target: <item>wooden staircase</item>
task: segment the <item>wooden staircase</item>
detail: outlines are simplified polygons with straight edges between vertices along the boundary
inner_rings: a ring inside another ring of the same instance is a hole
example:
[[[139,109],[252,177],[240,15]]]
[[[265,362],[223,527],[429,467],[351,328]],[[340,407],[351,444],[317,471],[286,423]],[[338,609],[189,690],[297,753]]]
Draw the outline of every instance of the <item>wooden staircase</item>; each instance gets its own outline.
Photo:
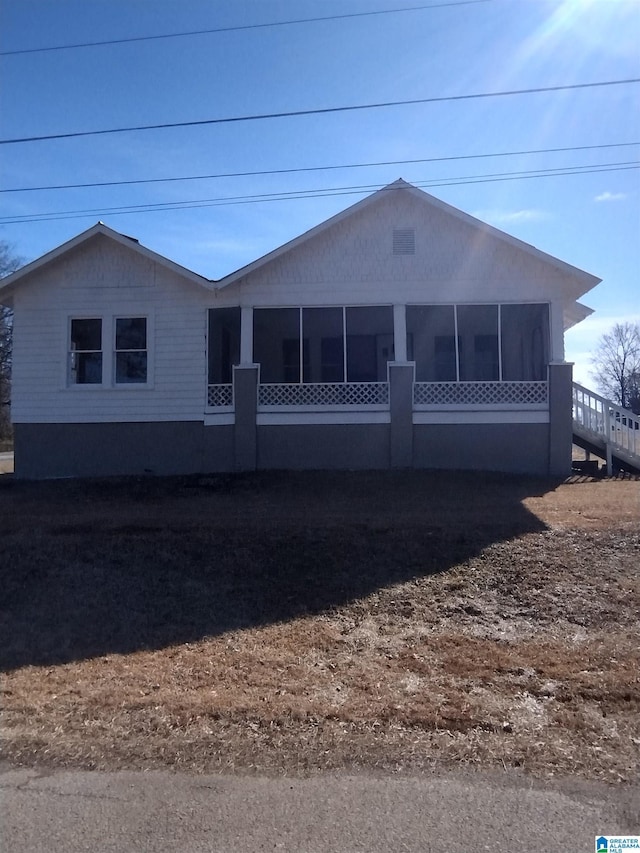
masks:
[[[617,470],[640,474],[640,417],[579,384],[573,382],[573,443],[584,450],[605,460],[607,475]]]

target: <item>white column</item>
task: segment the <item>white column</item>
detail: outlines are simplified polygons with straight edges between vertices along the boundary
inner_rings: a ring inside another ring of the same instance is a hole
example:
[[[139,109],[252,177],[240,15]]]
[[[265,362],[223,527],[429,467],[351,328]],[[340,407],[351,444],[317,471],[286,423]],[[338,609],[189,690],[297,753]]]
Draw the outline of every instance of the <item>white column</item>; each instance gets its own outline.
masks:
[[[406,321],[406,312],[404,304],[393,304],[393,310],[394,332],[394,360],[397,362],[407,362],[407,344]]]
[[[241,326],[240,349],[240,364],[247,365],[253,363],[253,307],[241,307]]]
[[[550,330],[551,334],[550,345],[550,361],[553,363],[563,363],[565,359],[564,344],[563,304],[559,302],[555,301],[550,304]]]

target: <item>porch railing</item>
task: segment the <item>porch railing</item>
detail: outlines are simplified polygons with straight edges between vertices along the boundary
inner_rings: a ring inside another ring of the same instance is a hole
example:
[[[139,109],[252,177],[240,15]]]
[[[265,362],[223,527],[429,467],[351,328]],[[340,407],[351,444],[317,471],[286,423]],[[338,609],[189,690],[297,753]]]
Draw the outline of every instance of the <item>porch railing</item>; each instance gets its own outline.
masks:
[[[207,405],[211,408],[229,408],[233,407],[233,384],[210,384],[207,390]]]
[[[462,407],[475,406],[492,408],[497,406],[504,407],[544,409],[548,407],[548,383],[544,381],[463,381],[459,382],[414,382],[413,401],[416,409],[438,409],[444,407]]]
[[[263,408],[300,407],[317,407],[354,406],[380,409],[389,408],[389,386],[387,382],[352,382],[350,383],[294,383],[260,384],[258,388],[258,407]]]
[[[574,426],[582,433],[590,434],[602,440],[605,444],[626,452],[640,463],[640,416],[620,406],[577,383],[573,383],[573,416]]]

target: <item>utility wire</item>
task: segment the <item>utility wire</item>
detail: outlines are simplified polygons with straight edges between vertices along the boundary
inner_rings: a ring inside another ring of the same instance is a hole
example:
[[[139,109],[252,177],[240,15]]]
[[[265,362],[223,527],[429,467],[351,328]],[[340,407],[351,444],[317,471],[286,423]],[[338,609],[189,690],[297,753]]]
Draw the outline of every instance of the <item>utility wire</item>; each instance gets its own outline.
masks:
[[[501,152],[426,158],[316,166],[269,170],[250,171],[140,179],[34,186],[36,187],[16,187],[0,189],[0,193],[10,193],[104,187],[138,185],[242,177],[250,177],[301,173],[398,165],[408,165],[489,158],[520,156],[538,154],[570,152],[636,146],[640,145],[640,141],[603,144]]]
[[[4,139],[0,140],[1,145],[94,136],[119,133],[221,124],[326,114],[412,105],[470,100],[584,89],[638,83],[640,78],[623,79],[522,89],[435,97],[343,106],[228,117],[181,122],[163,123],[54,134]]]
[[[380,189],[379,185],[352,186],[258,194],[241,196],[231,196],[178,202],[152,203],[119,207],[63,211],[2,218],[0,224],[14,224],[80,218],[95,215],[119,215],[135,213],[154,212],[270,201],[297,200],[342,195],[361,194]],[[627,161],[616,163],[610,163],[517,172],[493,173],[413,182],[412,186],[425,187],[451,186],[478,183],[606,172],[627,170],[640,168],[640,161]],[[396,186],[382,189],[395,190]]]
[[[353,13],[252,24],[152,35],[61,45],[0,51],[0,56],[9,56],[104,46],[129,43],[187,37],[209,34],[215,34],[258,29],[263,29],[328,21],[420,11],[438,8],[477,4],[492,1],[492,0],[454,0],[450,2],[444,2],[408,7]]]

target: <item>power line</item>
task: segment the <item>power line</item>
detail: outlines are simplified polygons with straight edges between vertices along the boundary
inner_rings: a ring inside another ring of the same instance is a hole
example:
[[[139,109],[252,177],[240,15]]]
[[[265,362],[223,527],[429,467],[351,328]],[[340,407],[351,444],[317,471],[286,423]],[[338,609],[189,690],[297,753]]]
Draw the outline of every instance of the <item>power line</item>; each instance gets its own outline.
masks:
[[[634,146],[640,145],[640,142],[622,142],[616,143],[501,152],[426,158],[330,165],[268,170],[233,172],[212,174],[124,180],[36,186],[32,187],[19,187],[0,189],[0,193],[9,193],[123,186],[242,177],[250,177],[362,168],[369,168],[396,165],[408,165],[490,158],[520,156],[538,154],[570,152]]]
[[[379,189],[379,185],[352,186],[258,194],[243,196],[234,196],[176,202],[154,203],[108,208],[100,208],[32,214],[0,219],[0,224],[18,224],[69,219],[108,214],[112,216],[136,213],[157,212],[185,209],[276,201],[310,199],[341,195],[363,194]],[[598,164],[550,169],[463,176],[459,177],[412,182],[415,187],[437,187],[527,179],[630,170],[640,168],[640,161],[627,161],[625,162]]]
[[[563,91],[628,84],[640,82],[640,78],[625,79],[522,89],[414,99],[366,104],[309,109],[276,113],[258,114],[181,122],[163,123],[84,131],[5,139],[0,141],[2,145],[64,139],[139,131],[155,130],[182,127],[190,127],[315,115],[319,115],[402,106],[444,102],[450,102]]]
[[[154,35],[96,41],[71,44],[19,49],[0,52],[0,56],[13,56],[17,55],[95,47],[138,42],[169,39],[209,34],[216,34],[257,29],[262,29],[355,18],[421,11],[438,8],[477,4],[487,2],[492,2],[492,0],[451,0],[451,2],[445,2],[415,6],[355,13],[348,13],[336,15],[232,26]]]

